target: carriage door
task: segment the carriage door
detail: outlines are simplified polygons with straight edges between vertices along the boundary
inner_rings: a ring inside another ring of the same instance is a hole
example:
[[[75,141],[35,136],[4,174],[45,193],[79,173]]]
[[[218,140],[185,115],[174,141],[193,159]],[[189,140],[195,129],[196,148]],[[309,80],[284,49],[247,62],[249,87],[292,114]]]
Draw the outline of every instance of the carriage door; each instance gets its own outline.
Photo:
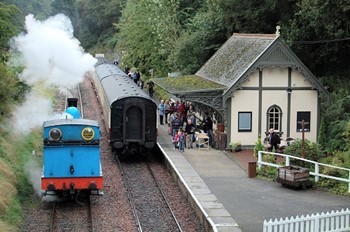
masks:
[[[143,139],[143,132],[142,134],[143,128],[143,114],[141,110],[138,106],[131,106],[126,110],[125,125],[125,141],[128,142],[141,142]]]

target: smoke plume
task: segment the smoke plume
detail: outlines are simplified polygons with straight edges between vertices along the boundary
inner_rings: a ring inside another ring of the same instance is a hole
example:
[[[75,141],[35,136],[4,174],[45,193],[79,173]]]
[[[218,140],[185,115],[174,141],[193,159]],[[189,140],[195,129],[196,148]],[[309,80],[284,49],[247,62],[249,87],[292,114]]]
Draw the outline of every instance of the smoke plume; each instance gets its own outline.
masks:
[[[73,35],[73,28],[70,19],[61,13],[44,21],[39,21],[32,15],[28,15],[25,20],[26,31],[14,38],[14,51],[20,54],[20,58],[19,63],[24,69],[20,76],[22,80],[32,87],[37,86],[28,95],[24,104],[16,108],[14,115],[14,129],[23,133],[27,132],[32,128],[42,125],[43,121],[48,120],[52,115],[52,104],[43,93],[49,87],[54,86],[62,90],[76,86],[83,78],[86,72],[92,70],[96,60],[89,54],[85,53],[78,40]]]

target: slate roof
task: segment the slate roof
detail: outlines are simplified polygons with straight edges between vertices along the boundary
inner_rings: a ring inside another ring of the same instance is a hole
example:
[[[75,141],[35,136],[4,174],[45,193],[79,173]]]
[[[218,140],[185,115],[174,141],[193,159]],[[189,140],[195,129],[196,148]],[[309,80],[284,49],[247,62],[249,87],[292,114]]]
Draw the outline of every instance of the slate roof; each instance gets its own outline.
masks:
[[[230,87],[246,71],[275,40],[277,38],[275,34],[233,34],[220,48],[200,69],[196,74],[201,77],[221,84]]]
[[[204,79],[210,80],[226,86],[227,90],[223,94],[224,100],[225,102],[231,93],[240,88],[240,84],[244,82],[257,68],[262,69],[267,66],[272,67],[281,67],[283,68],[290,67],[298,71],[303,73],[305,78],[312,84],[313,88],[319,91],[320,96],[328,98],[329,94],[328,92],[320,82],[284,42],[275,34],[233,34],[203,66],[197,71],[196,75]]]

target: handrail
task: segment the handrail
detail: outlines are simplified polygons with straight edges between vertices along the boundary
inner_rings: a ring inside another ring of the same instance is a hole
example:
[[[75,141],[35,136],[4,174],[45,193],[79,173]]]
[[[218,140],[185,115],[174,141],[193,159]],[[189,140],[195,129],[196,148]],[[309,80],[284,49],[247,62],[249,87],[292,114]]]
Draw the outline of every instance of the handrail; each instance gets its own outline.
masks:
[[[310,176],[311,175],[315,176],[315,182],[318,182],[320,177],[327,178],[339,181],[347,182],[348,184],[348,192],[350,192],[350,169],[336,166],[322,163],[319,163],[315,161],[309,160],[302,158],[290,155],[283,154],[271,152],[259,151],[258,154],[258,158],[257,162],[259,169],[263,166],[262,165],[270,166],[278,168],[283,166],[277,164],[263,161],[262,158],[263,154],[270,154],[276,156],[281,156],[285,158],[286,167],[290,165],[290,159],[300,160],[305,162],[310,163],[315,165],[315,170],[314,172],[310,172]],[[319,172],[320,168],[320,166],[328,167],[336,169],[343,170],[348,172],[348,179],[339,177],[323,174]]]

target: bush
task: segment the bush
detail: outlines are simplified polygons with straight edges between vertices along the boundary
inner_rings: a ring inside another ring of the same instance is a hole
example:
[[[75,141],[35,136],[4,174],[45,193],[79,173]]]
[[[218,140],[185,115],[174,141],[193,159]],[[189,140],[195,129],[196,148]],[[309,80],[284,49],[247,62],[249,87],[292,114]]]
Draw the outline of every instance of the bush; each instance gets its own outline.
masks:
[[[331,192],[334,193],[348,194],[348,183],[334,180],[326,178],[320,178],[320,181],[316,184],[320,187],[325,188]],[[340,167],[349,168],[350,166],[350,151],[345,151],[347,152],[338,152],[333,156],[326,157],[320,160],[319,162],[329,164]],[[349,178],[349,173],[348,171],[336,169],[328,167],[323,167],[320,169],[320,173],[327,175],[329,175],[347,179]]]
[[[257,170],[259,171],[256,173],[260,176],[266,177],[266,178],[274,180],[277,178],[277,169],[275,167],[269,166],[262,166],[262,168]],[[274,155],[266,154],[262,157],[264,162],[274,163],[275,161],[275,157]]]
[[[326,156],[322,154],[320,147],[317,144],[312,142],[308,140],[304,140],[304,158],[310,160],[318,162],[322,158]],[[302,140],[298,139],[297,139],[289,146],[285,147],[284,152],[284,154],[286,154],[302,158]],[[292,160],[290,165],[303,166],[305,162],[297,160]],[[310,166],[306,168],[313,168],[313,166]]]
[[[255,142],[254,153],[255,157],[258,157],[258,152],[260,151],[264,151],[265,149],[264,145],[260,137],[259,137],[256,143]]]

